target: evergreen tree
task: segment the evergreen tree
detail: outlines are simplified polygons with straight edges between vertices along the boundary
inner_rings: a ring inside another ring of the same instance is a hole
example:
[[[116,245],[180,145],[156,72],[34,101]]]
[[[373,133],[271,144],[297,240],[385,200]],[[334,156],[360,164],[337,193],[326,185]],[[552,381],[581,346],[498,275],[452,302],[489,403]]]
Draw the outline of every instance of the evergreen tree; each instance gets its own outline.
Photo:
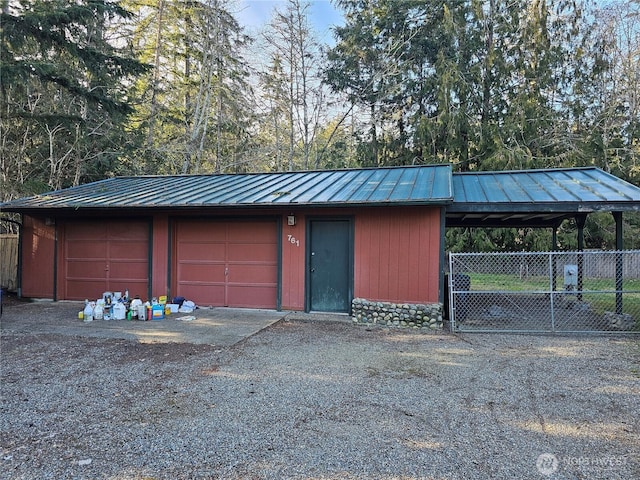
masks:
[[[145,70],[145,66],[132,57],[128,49],[119,47],[109,38],[110,28],[117,20],[129,14],[114,2],[106,0],[73,1],[69,0],[19,0],[4,3],[1,15],[0,97],[2,141],[0,145],[2,161],[0,168],[4,198],[70,185],[108,175],[114,171],[114,161],[127,145],[124,127],[128,115],[134,110],[128,101],[124,85]]]
[[[369,155],[376,164],[451,162],[461,170],[545,167],[576,163],[582,158],[575,141],[571,141],[572,129],[567,113],[567,103],[577,76],[566,66],[575,63],[579,45],[591,34],[585,27],[583,9],[575,2],[537,0],[502,2],[495,0],[402,1],[398,0],[341,0],[337,3],[345,10],[346,26],[337,29],[338,44],[330,51],[326,79],[334,90],[348,94],[352,100],[371,112],[371,126],[368,136]],[[591,78],[582,76],[579,80],[586,84]]]
[[[577,126],[585,145],[585,154],[586,160],[626,180],[640,184],[640,2],[615,2],[608,5],[598,12],[594,28],[594,38],[585,57],[594,59],[585,63],[584,68],[588,76],[595,79],[597,88],[593,89],[581,88],[574,105]]]
[[[153,71],[139,80],[131,94],[141,100],[133,120],[133,127],[145,133],[146,143],[129,162],[143,172],[166,173],[198,173],[216,171],[245,171],[250,167],[251,158],[246,158],[244,152],[250,151],[253,95],[248,79],[250,69],[242,54],[250,40],[231,13],[225,0],[149,0],[143,4],[132,1],[128,3],[135,15],[131,22],[132,41],[142,60],[153,64]]]

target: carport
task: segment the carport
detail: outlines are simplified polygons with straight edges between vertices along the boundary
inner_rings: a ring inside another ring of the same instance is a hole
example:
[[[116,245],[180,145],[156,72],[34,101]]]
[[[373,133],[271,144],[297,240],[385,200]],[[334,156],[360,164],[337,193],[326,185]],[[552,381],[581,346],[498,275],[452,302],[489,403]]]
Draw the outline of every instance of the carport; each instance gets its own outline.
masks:
[[[622,213],[640,211],[640,188],[594,167],[564,169],[492,172],[453,173],[454,202],[446,207],[446,227],[517,228],[552,228],[552,240],[551,251],[557,251],[557,230],[565,219],[574,219],[578,228],[577,244],[579,253],[584,250],[584,225],[590,212],[609,212],[614,216],[616,227],[616,252],[624,251]],[[615,262],[615,286],[616,300],[615,313],[621,315],[623,308],[623,282],[624,254],[610,256]],[[575,255],[577,271],[576,299],[582,300],[584,269],[584,255]],[[556,257],[551,257],[551,292],[556,291],[558,277]],[[455,309],[455,299],[464,298],[455,294],[469,287],[465,285],[449,285],[453,294],[451,307]],[[517,271],[517,265],[512,268]]]
[[[584,224],[589,213],[603,211],[612,213],[616,223],[616,250],[622,250],[622,214],[626,211],[640,211],[640,188],[595,167],[565,169],[489,172],[453,173],[454,202],[446,207],[446,227],[521,228],[551,228],[553,232],[552,250],[556,249],[556,239],[557,229],[564,220],[574,218],[578,228],[578,250],[584,250]]]

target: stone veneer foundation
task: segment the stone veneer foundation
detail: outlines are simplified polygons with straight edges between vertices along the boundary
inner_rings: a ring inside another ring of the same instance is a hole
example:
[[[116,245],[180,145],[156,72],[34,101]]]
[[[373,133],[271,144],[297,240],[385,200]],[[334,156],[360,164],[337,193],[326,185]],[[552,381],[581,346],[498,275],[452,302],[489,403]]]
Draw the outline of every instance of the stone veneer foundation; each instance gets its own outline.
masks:
[[[441,303],[431,304],[417,304],[382,302],[371,301],[359,298],[355,298],[352,302],[352,318],[354,323],[359,324],[376,324],[388,326],[394,326],[410,328],[419,328],[437,330],[441,330],[443,326],[443,307]]]

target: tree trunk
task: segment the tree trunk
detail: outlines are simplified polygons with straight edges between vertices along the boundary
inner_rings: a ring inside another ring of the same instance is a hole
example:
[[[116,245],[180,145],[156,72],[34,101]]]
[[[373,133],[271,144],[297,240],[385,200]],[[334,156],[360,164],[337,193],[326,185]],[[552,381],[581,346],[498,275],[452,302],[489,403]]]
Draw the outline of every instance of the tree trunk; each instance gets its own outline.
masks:
[[[149,123],[147,138],[147,143],[148,147],[152,147],[154,142],[156,119],[158,105],[157,104],[157,92],[159,87],[160,69],[160,59],[162,35],[164,0],[158,0],[158,7],[156,33],[156,39],[154,47],[154,67],[153,78],[151,88],[152,95],[151,95]]]
[[[485,21],[485,55],[483,68],[482,89],[482,105],[481,116],[480,139],[480,148],[483,149],[487,146],[489,131],[489,126],[491,119],[491,90],[493,79],[492,73],[494,57],[494,28],[495,0],[489,0],[489,11]]]

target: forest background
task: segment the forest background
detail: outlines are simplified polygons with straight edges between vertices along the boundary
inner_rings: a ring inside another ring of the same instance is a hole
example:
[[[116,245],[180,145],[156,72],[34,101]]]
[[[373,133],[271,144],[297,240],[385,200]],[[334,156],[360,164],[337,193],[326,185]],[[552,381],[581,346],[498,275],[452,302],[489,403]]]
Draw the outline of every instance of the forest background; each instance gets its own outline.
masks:
[[[249,32],[239,21],[243,3],[227,0],[0,0],[0,202],[119,175],[236,173],[451,163],[456,171],[596,166],[636,185],[640,185],[640,0],[602,2],[587,0],[334,0],[333,6],[344,14],[344,23],[334,28],[329,39],[313,30],[309,3],[303,0],[283,0],[258,32]],[[452,229],[447,232],[447,248],[452,251],[547,250],[551,248],[549,231],[526,229]],[[589,214],[584,239],[588,248],[615,248],[615,225],[610,213]],[[640,248],[640,214],[624,214],[624,248]],[[576,249],[575,223],[567,220],[559,229],[558,249]]]

